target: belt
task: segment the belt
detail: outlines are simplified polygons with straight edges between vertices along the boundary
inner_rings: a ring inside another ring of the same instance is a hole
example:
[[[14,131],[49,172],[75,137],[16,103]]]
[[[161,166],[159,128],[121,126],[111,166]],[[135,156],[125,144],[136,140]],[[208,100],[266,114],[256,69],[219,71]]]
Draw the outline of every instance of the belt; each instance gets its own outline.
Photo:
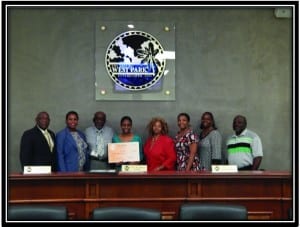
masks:
[[[100,159],[94,156],[90,155],[90,160],[94,160],[99,161],[106,162],[109,160],[106,158]]]
[[[247,165],[249,166],[246,166],[238,168],[238,170],[252,170],[252,165]]]

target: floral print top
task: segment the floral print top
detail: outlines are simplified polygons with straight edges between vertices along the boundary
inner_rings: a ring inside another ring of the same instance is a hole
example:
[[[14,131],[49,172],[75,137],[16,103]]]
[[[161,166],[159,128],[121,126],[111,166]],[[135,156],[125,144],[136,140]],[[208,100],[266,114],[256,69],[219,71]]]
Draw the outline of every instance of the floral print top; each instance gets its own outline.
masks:
[[[177,170],[181,171],[185,170],[190,156],[190,152],[189,145],[193,143],[197,143],[199,142],[199,138],[197,134],[193,132],[193,130],[189,129],[184,135],[180,136],[177,134],[174,139],[175,147],[177,155]],[[199,156],[200,155],[196,154],[191,168],[192,171],[196,171],[200,170],[200,161]]]

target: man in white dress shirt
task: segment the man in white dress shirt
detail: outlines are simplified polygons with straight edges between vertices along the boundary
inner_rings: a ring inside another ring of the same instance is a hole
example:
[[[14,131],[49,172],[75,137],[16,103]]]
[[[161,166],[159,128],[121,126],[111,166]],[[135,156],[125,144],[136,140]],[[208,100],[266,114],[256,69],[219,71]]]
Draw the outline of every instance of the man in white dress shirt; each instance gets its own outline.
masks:
[[[114,167],[110,165],[109,166],[108,159],[108,149],[107,151],[108,143],[112,143],[112,138],[114,134],[114,132],[112,128],[106,125],[105,126],[106,120],[106,115],[103,111],[99,111],[94,114],[93,120],[94,124],[94,125],[90,127],[88,127],[85,131],[87,142],[89,146],[90,158],[90,168],[91,170],[98,169],[110,169]]]

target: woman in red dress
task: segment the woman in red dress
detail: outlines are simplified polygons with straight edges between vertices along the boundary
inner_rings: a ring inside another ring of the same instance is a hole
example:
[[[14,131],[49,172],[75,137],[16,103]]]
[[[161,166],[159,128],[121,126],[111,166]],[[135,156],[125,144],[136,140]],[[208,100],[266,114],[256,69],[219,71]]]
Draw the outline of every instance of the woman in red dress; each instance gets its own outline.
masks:
[[[168,126],[166,122],[163,118],[155,117],[148,123],[147,128],[149,132],[149,136],[146,141],[144,145],[144,155],[146,160],[148,172],[149,171],[175,170],[176,158],[176,153],[174,143],[172,139],[168,134]]]

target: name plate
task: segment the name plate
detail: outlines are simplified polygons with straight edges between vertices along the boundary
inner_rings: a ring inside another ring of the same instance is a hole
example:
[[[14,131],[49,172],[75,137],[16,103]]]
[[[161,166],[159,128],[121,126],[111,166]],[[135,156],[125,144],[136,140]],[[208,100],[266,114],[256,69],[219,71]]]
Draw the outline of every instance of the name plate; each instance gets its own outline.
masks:
[[[118,143],[108,143],[108,162],[111,163],[131,162],[135,162],[140,161],[139,156],[139,143],[137,142],[122,142]]]
[[[215,173],[223,173],[234,172],[238,172],[237,165],[211,165],[212,172]]]
[[[23,174],[47,174],[51,173],[51,166],[24,166],[24,170]]]
[[[121,167],[121,171],[124,172],[147,172],[147,165],[122,165]]]

